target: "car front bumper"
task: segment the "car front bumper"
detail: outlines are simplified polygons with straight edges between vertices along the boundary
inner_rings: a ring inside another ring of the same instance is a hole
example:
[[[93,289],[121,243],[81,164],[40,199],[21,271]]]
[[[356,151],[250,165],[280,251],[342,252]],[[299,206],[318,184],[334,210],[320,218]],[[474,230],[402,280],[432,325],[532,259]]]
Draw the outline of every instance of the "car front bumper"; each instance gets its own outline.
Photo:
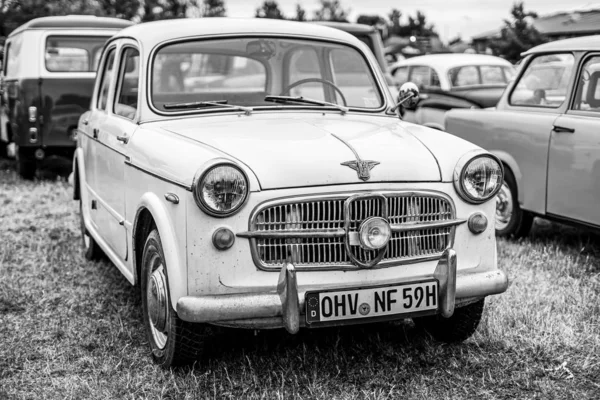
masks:
[[[281,270],[275,291],[268,292],[197,296],[185,296],[178,300],[176,309],[179,317],[186,321],[200,323],[210,323],[251,328],[284,326],[290,333],[296,333],[304,324],[305,296],[306,290],[299,291],[295,266],[288,263]],[[499,270],[479,272],[456,271],[456,252],[448,248],[438,262],[432,277],[439,282],[439,306],[438,313],[447,318],[452,316],[456,305],[472,299],[503,293],[508,288],[508,278],[505,273]],[[411,279],[407,279],[396,283],[408,283]],[[340,286],[322,289],[340,289]],[[352,322],[368,322],[367,319]],[[401,313],[397,318],[404,318]]]

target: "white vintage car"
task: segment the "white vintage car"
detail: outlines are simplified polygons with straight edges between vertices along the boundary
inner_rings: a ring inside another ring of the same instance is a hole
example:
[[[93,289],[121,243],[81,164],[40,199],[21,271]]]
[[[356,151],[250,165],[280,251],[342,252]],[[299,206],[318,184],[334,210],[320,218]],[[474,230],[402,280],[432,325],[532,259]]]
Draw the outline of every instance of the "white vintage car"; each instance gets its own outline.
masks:
[[[126,28],[109,40],[102,54],[91,109],[81,117],[74,163],[75,199],[80,201],[85,254],[90,260],[104,253],[132,284],[140,286],[145,327],[154,359],[165,367],[199,358],[209,324],[253,329],[286,328],[291,334],[305,328],[410,318],[441,341],[461,341],[473,334],[481,318],[485,297],[507,290],[507,276],[497,268],[494,228],[495,196],[503,180],[503,170],[496,157],[465,141],[440,132],[400,121],[393,111],[396,107],[375,59],[362,42],[347,33],[327,27],[282,21],[208,18],[152,22]],[[415,94],[405,92],[402,101]]]

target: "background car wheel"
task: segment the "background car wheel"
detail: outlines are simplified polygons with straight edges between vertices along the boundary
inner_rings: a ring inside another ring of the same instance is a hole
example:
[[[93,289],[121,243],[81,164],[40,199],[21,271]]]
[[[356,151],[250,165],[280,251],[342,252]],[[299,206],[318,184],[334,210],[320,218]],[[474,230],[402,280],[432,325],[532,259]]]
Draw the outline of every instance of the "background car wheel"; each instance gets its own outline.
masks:
[[[532,214],[521,209],[518,202],[516,179],[509,169],[505,167],[505,172],[504,181],[502,186],[496,197],[496,218],[495,227],[497,236],[506,237],[514,237],[518,238],[526,236],[529,232],[533,223],[534,218]]]
[[[24,179],[29,180],[33,180],[35,176],[36,168],[36,163],[35,159],[30,158],[30,156],[24,153],[22,149],[19,149],[16,154],[17,160],[17,171],[20,176]]]
[[[471,337],[476,330],[481,320],[484,306],[484,298],[474,303],[455,309],[454,314],[449,318],[445,318],[439,315],[414,318],[413,320],[416,326],[426,331],[436,340],[446,343],[452,343],[461,342]]]
[[[141,287],[142,309],[145,328],[155,362],[164,367],[168,367],[190,363],[200,358],[203,352],[205,339],[208,335],[205,325],[191,323],[181,320],[173,309],[170,297],[167,273],[163,250],[158,232],[155,228],[148,236],[143,250],[141,274]]]
[[[87,260],[98,260],[102,258],[104,254],[100,247],[86,229],[84,221],[83,212],[83,205],[81,200],[80,203],[80,226],[82,238],[83,243],[84,255]]]

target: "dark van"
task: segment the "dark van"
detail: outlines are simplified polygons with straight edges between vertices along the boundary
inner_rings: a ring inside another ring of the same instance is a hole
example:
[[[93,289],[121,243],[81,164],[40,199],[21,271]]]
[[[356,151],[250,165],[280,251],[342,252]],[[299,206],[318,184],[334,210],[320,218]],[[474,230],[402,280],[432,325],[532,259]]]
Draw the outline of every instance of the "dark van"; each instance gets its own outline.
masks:
[[[33,179],[38,163],[48,157],[59,156],[71,159],[75,150],[78,119],[89,107],[99,59],[105,42],[118,31],[132,24],[128,21],[115,18],[105,18],[90,16],[63,16],[59,17],[45,17],[32,20],[18,28],[10,34],[5,45],[3,70],[4,92],[4,102],[7,106],[7,126],[8,140],[14,142],[19,174],[26,179]]]

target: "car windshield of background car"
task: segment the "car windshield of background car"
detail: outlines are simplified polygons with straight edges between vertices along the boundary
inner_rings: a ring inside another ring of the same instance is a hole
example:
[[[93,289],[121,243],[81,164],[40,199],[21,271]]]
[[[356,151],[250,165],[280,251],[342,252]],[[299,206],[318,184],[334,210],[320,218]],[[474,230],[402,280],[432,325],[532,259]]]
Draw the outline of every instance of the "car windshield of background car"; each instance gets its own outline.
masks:
[[[557,108],[564,102],[567,91],[569,79],[573,70],[574,58],[571,53],[544,55],[538,56],[531,61],[522,75],[510,97],[510,104],[515,105],[532,106],[553,108]]]
[[[109,37],[97,36],[57,36],[53,35],[48,37],[46,41],[45,58],[46,69],[50,72],[95,72],[97,68],[102,48]]]
[[[167,45],[158,50],[152,62],[151,80],[153,105],[161,112],[182,111],[169,107],[165,108],[165,104],[225,101],[230,105],[253,107],[259,106],[274,107],[273,103],[265,101],[265,97],[273,95],[302,96],[308,98],[360,109],[380,109],[383,104],[383,98],[375,77],[363,54],[349,46],[329,42],[267,37],[190,41]],[[302,105],[290,103],[275,105],[275,107],[297,107]],[[218,106],[197,109],[204,112]]]

